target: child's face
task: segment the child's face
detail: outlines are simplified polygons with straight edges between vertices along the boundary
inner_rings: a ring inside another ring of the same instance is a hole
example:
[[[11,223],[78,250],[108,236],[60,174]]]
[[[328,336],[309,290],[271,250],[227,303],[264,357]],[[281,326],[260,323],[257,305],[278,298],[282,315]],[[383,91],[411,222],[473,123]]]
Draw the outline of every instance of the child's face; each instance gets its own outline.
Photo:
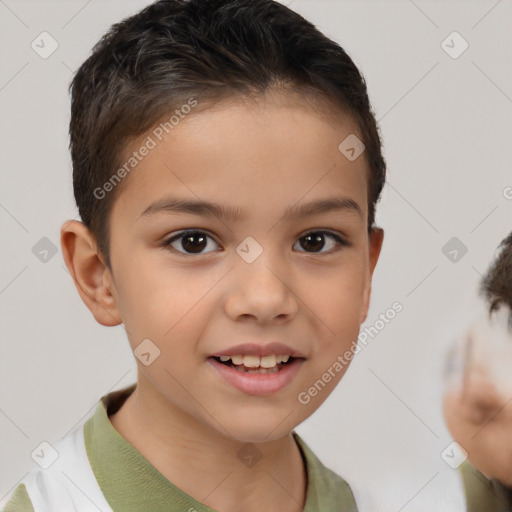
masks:
[[[105,274],[134,350],[148,338],[161,352],[147,367],[138,361],[138,392],[160,405],[163,419],[180,417],[245,442],[282,438],[312,413],[327,398],[347,368],[334,365],[339,357],[352,347],[367,313],[372,275],[382,244],[382,230],[367,236],[367,168],[363,156],[351,162],[337,149],[341,141],[358,129],[347,115],[334,125],[301,101],[269,99],[260,103],[227,102],[184,118],[161,143],[151,131],[130,147],[127,156],[150,136],[158,143],[136,167],[113,205],[110,227],[112,278],[106,269]],[[261,348],[273,342],[288,346],[267,351],[278,356],[299,353],[304,357],[272,374],[243,374],[212,359],[212,355],[248,355],[249,349],[231,347],[249,343]],[[163,205],[174,200],[214,203],[229,212],[237,209],[240,218],[218,218],[203,207],[191,211],[175,211]],[[287,215],[291,208],[300,209],[316,202],[337,199],[357,204],[298,217]],[[182,230],[200,231],[191,238],[177,238],[168,247],[163,244]],[[328,371],[320,392],[307,391]],[[339,235],[349,245],[341,245],[325,231]]]

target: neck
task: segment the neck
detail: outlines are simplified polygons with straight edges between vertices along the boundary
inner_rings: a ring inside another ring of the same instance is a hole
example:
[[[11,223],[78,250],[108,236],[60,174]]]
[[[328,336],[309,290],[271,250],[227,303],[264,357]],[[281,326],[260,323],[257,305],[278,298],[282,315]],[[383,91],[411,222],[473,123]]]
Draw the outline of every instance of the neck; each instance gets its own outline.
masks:
[[[252,445],[230,438],[219,425],[219,431],[174,407],[164,397],[148,392],[139,380],[137,387],[117,412],[109,417],[115,429],[161,473],[170,481],[198,501],[216,510],[224,512],[255,512],[263,509],[278,510],[285,512],[301,512],[304,507],[307,486],[305,469],[300,451],[292,435],[279,439]],[[251,458],[251,447],[261,458],[256,462]],[[239,449],[245,446],[245,450],[238,456]]]

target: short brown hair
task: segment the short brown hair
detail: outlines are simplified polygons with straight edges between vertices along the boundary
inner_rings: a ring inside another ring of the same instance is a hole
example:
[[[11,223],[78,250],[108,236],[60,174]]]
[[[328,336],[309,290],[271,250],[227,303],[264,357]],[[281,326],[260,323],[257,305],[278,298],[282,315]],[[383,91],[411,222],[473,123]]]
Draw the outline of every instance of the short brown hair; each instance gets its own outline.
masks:
[[[98,198],[95,191],[109,180],[120,165],[121,153],[129,142],[145,133],[166,115],[193,98],[203,105],[236,95],[258,95],[277,86],[321,96],[348,112],[356,121],[365,145],[365,157],[369,168],[368,181],[368,232],[373,229],[376,205],[385,182],[386,165],[381,150],[381,142],[376,121],[370,106],[364,79],[351,59],[339,45],[324,35],[303,17],[279,3],[271,0],[159,0],[138,13],[112,26],[94,47],[91,55],[79,68],[70,85],[71,98],[70,145],[73,168],[74,195],[82,222],[92,231],[109,268],[109,214],[120,186],[104,197]]]
[[[512,231],[501,243],[498,248],[499,252],[490,266],[481,282],[480,293],[484,296],[489,306],[489,314],[503,306],[509,308],[509,324],[512,329]]]

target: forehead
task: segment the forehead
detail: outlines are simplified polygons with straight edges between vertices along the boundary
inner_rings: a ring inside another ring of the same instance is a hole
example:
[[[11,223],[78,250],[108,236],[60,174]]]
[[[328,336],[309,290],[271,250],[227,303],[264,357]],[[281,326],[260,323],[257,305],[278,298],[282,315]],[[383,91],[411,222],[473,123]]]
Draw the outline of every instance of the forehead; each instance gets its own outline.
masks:
[[[339,149],[340,143],[350,136],[359,136],[359,130],[353,118],[328,103],[294,96],[268,95],[258,100],[228,100],[183,116],[164,131],[161,123],[130,144],[122,155],[125,162],[146,145],[151,147],[127,176],[113,209],[130,216],[133,221],[155,201],[162,200],[168,195],[207,200],[235,208],[242,214],[252,208],[269,211],[285,204],[296,204],[303,200],[331,197],[348,197],[358,204],[363,214],[367,211],[367,178],[368,172],[365,155],[351,161]]]

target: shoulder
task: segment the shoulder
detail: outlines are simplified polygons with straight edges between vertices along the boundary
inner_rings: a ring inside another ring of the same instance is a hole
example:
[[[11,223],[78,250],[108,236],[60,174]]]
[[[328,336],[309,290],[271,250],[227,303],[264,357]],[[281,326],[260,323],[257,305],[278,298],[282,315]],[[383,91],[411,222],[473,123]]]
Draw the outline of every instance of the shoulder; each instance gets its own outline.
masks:
[[[459,467],[463,481],[468,510],[468,512],[479,512],[484,510],[487,512],[510,512],[512,509],[512,489],[508,488],[496,480],[488,479],[480,472],[467,460]]]
[[[69,473],[69,468],[73,466],[80,467],[86,462],[79,448],[80,444],[80,439],[83,435],[83,430],[80,428],[58,441],[41,448],[41,466],[30,470],[11,494],[2,512],[50,512],[57,509],[62,510],[66,507],[71,512],[75,510],[70,496],[69,487],[70,482],[66,477]]]
[[[2,512],[34,512],[34,508],[31,501],[24,483],[20,483],[14,490],[9,500],[6,504],[4,508],[2,508]]]
[[[85,447],[83,423],[72,432],[55,443],[51,446],[55,459],[48,464],[31,470],[23,479],[11,495],[7,497],[7,502],[2,512],[95,512],[99,509],[105,512],[111,511],[99,487],[89,462]]]
[[[328,511],[333,510],[348,512],[357,512],[357,508],[354,496],[348,483],[340,476],[324,465],[297,433],[293,432],[293,435],[301,451],[306,466],[308,481],[306,504],[304,512]]]

